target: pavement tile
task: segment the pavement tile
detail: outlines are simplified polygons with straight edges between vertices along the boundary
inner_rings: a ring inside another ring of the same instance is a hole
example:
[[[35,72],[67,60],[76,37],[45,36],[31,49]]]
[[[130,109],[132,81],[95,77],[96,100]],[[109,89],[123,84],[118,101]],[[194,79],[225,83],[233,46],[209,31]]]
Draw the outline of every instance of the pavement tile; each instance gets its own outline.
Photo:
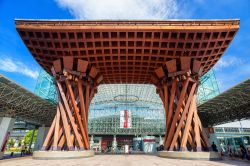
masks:
[[[227,159],[220,161],[209,161],[187,160],[171,159],[156,157],[158,156],[146,155],[97,155],[91,158],[76,159],[56,160],[35,160],[30,157],[19,159],[15,159],[1,160],[0,162],[0,166],[163,166],[161,165],[168,166],[250,166],[250,162],[244,162],[235,160],[231,160]]]

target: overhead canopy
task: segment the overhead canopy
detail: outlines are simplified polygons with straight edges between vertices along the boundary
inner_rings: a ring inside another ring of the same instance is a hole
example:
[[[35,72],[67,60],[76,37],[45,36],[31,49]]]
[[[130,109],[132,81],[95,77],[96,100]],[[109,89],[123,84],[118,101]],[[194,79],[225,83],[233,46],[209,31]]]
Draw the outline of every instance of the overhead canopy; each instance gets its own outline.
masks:
[[[103,77],[102,83],[142,83],[140,84],[154,83],[153,78],[156,69],[166,66],[165,63],[172,60],[174,65],[165,70],[169,73],[177,70],[174,68],[185,68],[185,65],[181,67],[181,60],[185,60],[188,62],[195,62],[192,67],[198,70],[200,65],[203,70],[198,74],[203,75],[213,67],[223,54],[234,37],[239,27],[239,20],[178,20],[156,21],[93,21],[71,20],[16,20],[16,28],[22,39],[29,50],[36,60],[47,72],[51,73],[51,68],[54,61],[65,58],[64,64],[74,64],[73,68],[77,67],[76,63],[80,60],[88,61],[90,71],[91,65],[95,67]],[[73,60],[65,60],[69,56],[73,57]],[[157,70],[158,74],[165,75],[159,72],[163,70]],[[187,58],[189,59],[181,59],[181,57]]]
[[[14,117],[30,123],[40,125],[44,124],[49,126],[55,114],[56,106],[56,105],[40,97],[29,91],[17,84],[12,81],[1,75],[0,76],[0,117],[6,116],[9,117]]]
[[[206,102],[198,107],[199,112],[201,120],[204,126],[212,126],[224,123],[235,121],[237,120],[248,119],[250,118],[250,79],[247,80],[233,87],[221,94]]]

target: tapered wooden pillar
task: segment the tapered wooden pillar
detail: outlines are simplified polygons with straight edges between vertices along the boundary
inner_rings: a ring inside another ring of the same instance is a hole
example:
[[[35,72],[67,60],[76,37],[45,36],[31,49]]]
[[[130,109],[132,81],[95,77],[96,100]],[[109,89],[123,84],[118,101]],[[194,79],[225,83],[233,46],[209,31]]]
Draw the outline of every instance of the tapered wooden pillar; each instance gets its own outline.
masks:
[[[154,79],[155,84],[157,87],[157,91],[160,96],[162,100],[165,111],[166,121],[166,131],[164,145],[166,150],[173,151],[187,151],[185,150],[194,151],[207,151],[210,145],[207,140],[207,136],[204,131],[197,112],[196,97],[199,81],[200,75],[203,69],[200,62],[196,60],[193,60],[189,57],[181,57],[180,59],[176,59],[169,61],[163,66],[155,70],[155,76],[158,80]]]
[[[64,57],[63,59],[59,59],[53,62],[52,72],[55,79],[55,84],[57,88],[58,96],[58,101],[57,112],[48,134],[45,140],[43,145],[42,150],[87,150],[90,148],[88,134],[88,115],[89,107],[91,100],[96,92],[96,88],[102,80],[102,76],[99,74],[98,70],[94,67],[89,65],[87,61],[81,60],[79,58],[77,62],[73,60],[73,57]],[[73,66],[77,66],[76,70]]]

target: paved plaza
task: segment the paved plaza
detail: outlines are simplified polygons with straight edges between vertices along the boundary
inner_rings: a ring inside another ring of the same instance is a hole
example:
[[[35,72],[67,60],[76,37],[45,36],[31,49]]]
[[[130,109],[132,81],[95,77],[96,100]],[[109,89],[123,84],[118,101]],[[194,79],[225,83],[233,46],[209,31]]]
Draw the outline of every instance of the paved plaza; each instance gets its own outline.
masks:
[[[156,156],[146,155],[96,155],[95,157],[89,158],[79,159],[57,160],[35,160],[30,157],[21,158],[17,159],[3,160],[0,161],[0,166],[33,166],[37,165],[44,166],[82,166],[80,165],[89,166],[162,166],[160,165],[169,166],[167,165],[172,166],[176,165],[187,166],[191,165],[194,166],[236,166],[240,165],[241,166],[249,166],[250,164],[249,162],[231,160],[213,161],[207,161],[187,160],[169,159],[165,158],[161,158]]]

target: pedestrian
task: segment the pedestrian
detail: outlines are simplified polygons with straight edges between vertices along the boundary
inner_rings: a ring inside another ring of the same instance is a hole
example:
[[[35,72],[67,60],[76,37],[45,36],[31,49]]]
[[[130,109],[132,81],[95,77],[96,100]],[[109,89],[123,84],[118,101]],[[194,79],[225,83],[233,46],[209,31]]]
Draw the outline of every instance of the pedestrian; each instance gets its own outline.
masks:
[[[164,145],[160,145],[160,151],[163,151],[164,149]]]
[[[234,156],[232,154],[232,145],[231,147],[230,143],[228,143],[227,148],[229,157],[230,157]]]
[[[21,147],[21,156],[24,156],[25,154],[25,147],[24,143]]]
[[[241,144],[240,146],[241,156],[242,160],[245,158],[247,158],[247,151],[245,147]]]
[[[218,152],[217,146],[216,146],[214,142],[212,142],[212,146],[211,144],[212,149],[214,152]]]

